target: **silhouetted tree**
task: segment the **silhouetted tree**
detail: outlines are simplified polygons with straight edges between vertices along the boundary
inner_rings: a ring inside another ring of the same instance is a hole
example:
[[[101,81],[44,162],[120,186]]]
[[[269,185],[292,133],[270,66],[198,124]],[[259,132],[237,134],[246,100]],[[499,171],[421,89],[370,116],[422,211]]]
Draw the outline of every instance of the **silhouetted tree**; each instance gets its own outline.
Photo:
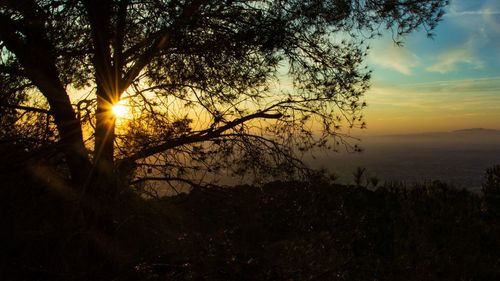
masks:
[[[397,40],[420,26],[431,32],[442,16],[447,0],[264,0],[260,1],[228,0],[2,0],[0,6],[0,31],[2,107],[14,109],[15,127],[26,127],[28,123],[18,116],[24,112],[34,113],[47,123],[43,132],[37,132],[39,138],[54,140],[64,156],[70,175],[76,186],[91,192],[102,193],[105,186],[112,193],[118,174],[131,175],[138,168],[146,167],[135,175],[185,182],[203,177],[203,172],[228,171],[237,174],[263,171],[271,176],[283,173],[294,174],[304,168],[293,151],[303,151],[315,146],[336,146],[345,144],[343,127],[365,126],[360,110],[365,106],[361,96],[368,88],[370,72],[361,65],[367,49],[364,40],[372,38],[384,29],[390,29]],[[111,107],[122,100],[132,113],[118,120],[111,112]],[[191,171],[199,176],[184,177]]]

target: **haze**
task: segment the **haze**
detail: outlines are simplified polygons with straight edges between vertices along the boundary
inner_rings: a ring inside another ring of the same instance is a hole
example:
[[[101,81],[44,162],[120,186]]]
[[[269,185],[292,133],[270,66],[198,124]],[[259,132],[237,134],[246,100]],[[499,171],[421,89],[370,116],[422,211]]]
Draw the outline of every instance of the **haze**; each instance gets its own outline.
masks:
[[[486,169],[500,162],[500,131],[476,128],[449,132],[401,135],[370,136],[364,137],[360,143],[364,150],[360,153],[350,153],[343,151],[339,153],[317,154],[317,158],[308,160],[316,167],[324,168],[339,177],[338,181],[342,183],[353,183],[353,173],[357,167],[366,168],[366,178],[376,177],[382,182],[390,182],[419,183],[437,180],[451,184],[459,188],[464,188],[476,192],[480,191],[481,185],[484,180],[484,173]]]

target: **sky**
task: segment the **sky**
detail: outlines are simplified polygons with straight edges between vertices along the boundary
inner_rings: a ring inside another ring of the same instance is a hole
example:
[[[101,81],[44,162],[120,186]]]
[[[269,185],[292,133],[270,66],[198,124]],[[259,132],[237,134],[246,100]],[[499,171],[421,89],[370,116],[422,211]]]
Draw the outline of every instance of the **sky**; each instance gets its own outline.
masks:
[[[362,133],[369,135],[417,133],[425,132],[449,131],[467,128],[485,128],[500,129],[500,0],[452,0],[443,19],[434,32],[435,37],[430,40],[422,29],[406,37],[403,48],[396,46],[389,35],[377,39],[370,44],[371,50],[367,59],[367,64],[373,71],[372,86],[365,96],[368,106],[365,112],[368,128]]]

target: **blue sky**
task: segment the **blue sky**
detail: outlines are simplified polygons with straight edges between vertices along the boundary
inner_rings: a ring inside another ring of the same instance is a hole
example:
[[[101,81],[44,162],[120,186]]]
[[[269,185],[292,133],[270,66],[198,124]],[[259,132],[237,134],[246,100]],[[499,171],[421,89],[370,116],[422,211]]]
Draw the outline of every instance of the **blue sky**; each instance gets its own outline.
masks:
[[[371,90],[365,95],[369,106],[366,112],[368,127],[365,133],[370,134],[414,133],[432,131],[446,131],[474,127],[493,128],[500,129],[500,0],[452,0],[441,23],[434,32],[436,38],[428,39],[424,31],[415,32],[406,38],[404,47],[395,46],[390,36],[384,36],[371,43],[372,49],[366,62],[374,72]]]

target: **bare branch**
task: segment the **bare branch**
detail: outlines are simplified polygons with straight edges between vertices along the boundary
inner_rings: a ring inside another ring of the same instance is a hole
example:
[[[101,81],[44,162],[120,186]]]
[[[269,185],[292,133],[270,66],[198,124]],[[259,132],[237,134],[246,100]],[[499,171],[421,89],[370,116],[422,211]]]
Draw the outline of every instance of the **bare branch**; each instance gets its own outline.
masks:
[[[167,150],[176,147],[188,144],[206,141],[215,138],[219,136],[224,132],[253,119],[261,118],[266,119],[278,119],[282,117],[282,114],[279,113],[271,114],[263,112],[258,112],[253,114],[234,120],[216,129],[209,129],[198,132],[193,135],[187,136],[182,136],[175,139],[169,140],[162,144],[152,147],[143,150],[131,156],[121,160],[120,162],[125,163],[132,163],[137,160],[142,159],[147,157]]]
[[[52,113],[48,110],[34,107],[18,105],[14,105],[0,104],[0,107],[10,108],[13,109],[17,109],[32,112],[42,113],[44,114],[51,115]]]

